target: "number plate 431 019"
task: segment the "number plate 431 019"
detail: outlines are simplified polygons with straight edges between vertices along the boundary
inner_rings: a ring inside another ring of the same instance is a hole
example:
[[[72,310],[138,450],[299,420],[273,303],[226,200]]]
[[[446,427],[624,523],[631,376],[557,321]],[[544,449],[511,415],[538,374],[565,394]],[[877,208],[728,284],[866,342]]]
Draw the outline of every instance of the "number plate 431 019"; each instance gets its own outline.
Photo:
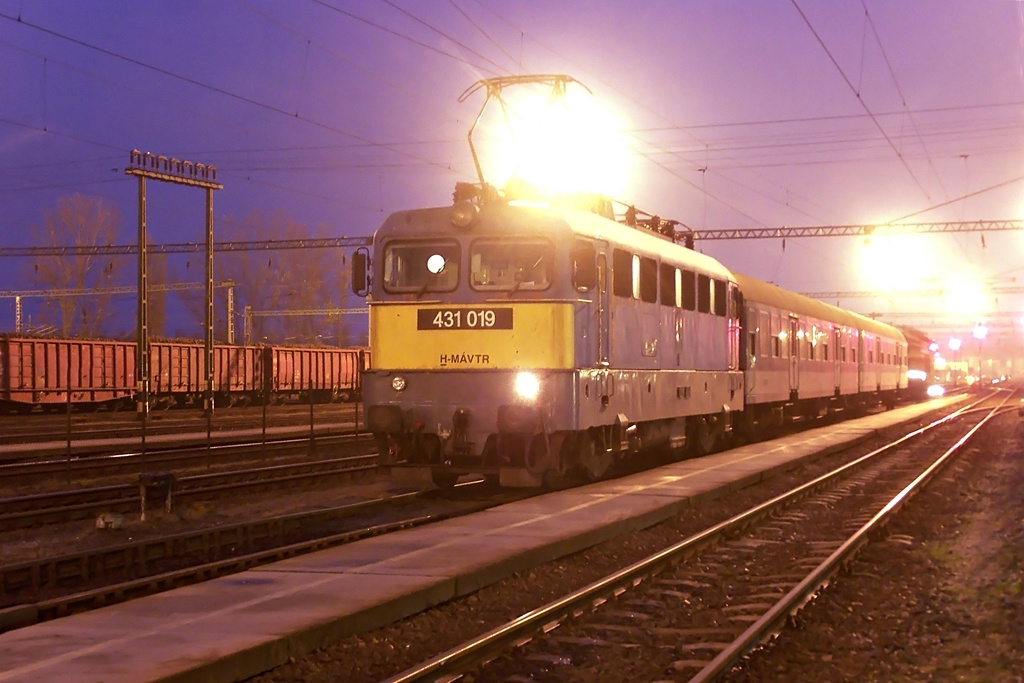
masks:
[[[513,310],[509,308],[465,308],[447,309],[430,308],[417,310],[417,330],[447,330],[462,329],[485,330],[513,330]]]

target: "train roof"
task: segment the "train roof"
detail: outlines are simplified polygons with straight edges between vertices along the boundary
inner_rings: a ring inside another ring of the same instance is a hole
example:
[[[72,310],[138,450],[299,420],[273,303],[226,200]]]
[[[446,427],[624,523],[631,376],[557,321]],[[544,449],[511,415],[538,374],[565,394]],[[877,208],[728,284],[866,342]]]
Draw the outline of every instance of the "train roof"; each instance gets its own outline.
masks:
[[[901,340],[905,340],[903,333],[896,327],[877,321],[860,314],[840,308],[800,294],[783,289],[777,286],[734,271],[733,274],[746,300],[766,304],[796,313],[820,319]]]
[[[452,235],[499,235],[515,230],[516,234],[529,233],[551,236],[563,231],[607,242],[645,254],[725,280],[732,280],[732,272],[714,258],[687,248],[649,230],[631,227],[589,211],[549,206],[492,203],[482,206],[475,225],[466,229],[457,229],[448,221],[453,207],[440,207],[396,212],[386,219],[374,238],[428,233],[434,237],[443,236],[447,232]]]
[[[902,325],[898,327],[904,334],[909,344],[915,345],[927,349],[933,341],[933,337],[927,333],[919,329]]]

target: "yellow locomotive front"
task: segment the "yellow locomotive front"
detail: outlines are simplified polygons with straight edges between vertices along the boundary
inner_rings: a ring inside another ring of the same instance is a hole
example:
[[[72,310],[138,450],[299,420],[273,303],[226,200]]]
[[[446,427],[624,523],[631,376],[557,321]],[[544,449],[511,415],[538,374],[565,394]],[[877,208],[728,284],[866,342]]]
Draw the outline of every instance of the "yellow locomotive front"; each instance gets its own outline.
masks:
[[[464,202],[453,207],[399,212],[388,218],[375,235],[369,276],[370,344],[375,367],[364,375],[363,391],[368,427],[375,435],[383,460],[393,466],[427,467],[438,485],[450,486],[460,474],[472,472],[497,477],[500,470],[527,468],[539,477],[545,472],[551,434],[577,429],[574,402],[577,341],[576,314],[580,296],[573,278],[572,232],[559,211],[495,204],[480,208]]]

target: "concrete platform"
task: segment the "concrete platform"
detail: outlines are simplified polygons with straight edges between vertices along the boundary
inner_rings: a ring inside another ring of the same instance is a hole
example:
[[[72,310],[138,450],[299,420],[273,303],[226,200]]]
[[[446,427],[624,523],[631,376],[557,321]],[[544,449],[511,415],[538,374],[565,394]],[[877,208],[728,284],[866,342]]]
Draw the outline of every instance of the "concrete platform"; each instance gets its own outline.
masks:
[[[378,537],[284,561],[223,578],[0,635],[0,682],[83,681],[232,681],[251,676],[349,634],[372,629],[472,591],[520,571],[673,516],[716,491],[743,486],[795,466],[800,460],[835,450],[960,399],[946,398],[855,420],[839,425],[674,464],[615,480],[517,502],[467,517]]]

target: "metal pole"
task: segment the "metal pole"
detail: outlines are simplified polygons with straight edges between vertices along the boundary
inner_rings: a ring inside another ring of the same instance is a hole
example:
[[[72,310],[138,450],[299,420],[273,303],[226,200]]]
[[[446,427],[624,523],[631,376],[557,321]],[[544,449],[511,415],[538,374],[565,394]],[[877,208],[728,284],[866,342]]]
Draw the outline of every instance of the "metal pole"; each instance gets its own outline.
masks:
[[[23,313],[22,296],[16,296],[15,299],[15,323],[16,333],[21,334],[23,329]]]
[[[206,285],[205,348],[206,370],[206,410],[211,414],[214,409],[214,375],[213,356],[214,334],[214,291],[213,268],[213,188],[207,188],[206,217]]]
[[[208,187],[206,191],[206,311],[205,327],[206,396],[205,407],[207,419],[207,467],[210,467],[211,449],[212,418],[214,410],[214,356],[213,352],[214,340],[214,290],[213,267],[213,189]]]
[[[246,345],[252,345],[252,306],[247,304],[244,308],[243,317],[243,343]]]
[[[140,175],[138,195],[138,248],[137,323],[137,352],[136,375],[138,394],[136,409],[141,422],[141,456],[144,462],[146,451],[146,426],[149,409],[149,399],[150,380],[148,344],[148,291],[146,222],[147,218],[146,191],[145,177]]]
[[[308,377],[309,407],[310,424],[309,449],[311,455],[315,454],[316,450],[314,428],[314,401],[313,397],[314,391],[313,386],[314,382],[313,375],[313,370],[316,364],[315,359],[316,356],[311,354],[310,361],[310,366],[307,370]]]
[[[66,378],[67,384],[66,419],[67,435],[66,464],[66,480],[70,485],[71,475],[72,443],[72,371],[71,367],[72,353],[72,342],[66,342],[68,351],[67,358]]]
[[[234,284],[227,286],[226,324],[227,330],[227,345],[235,345],[234,312]]]

